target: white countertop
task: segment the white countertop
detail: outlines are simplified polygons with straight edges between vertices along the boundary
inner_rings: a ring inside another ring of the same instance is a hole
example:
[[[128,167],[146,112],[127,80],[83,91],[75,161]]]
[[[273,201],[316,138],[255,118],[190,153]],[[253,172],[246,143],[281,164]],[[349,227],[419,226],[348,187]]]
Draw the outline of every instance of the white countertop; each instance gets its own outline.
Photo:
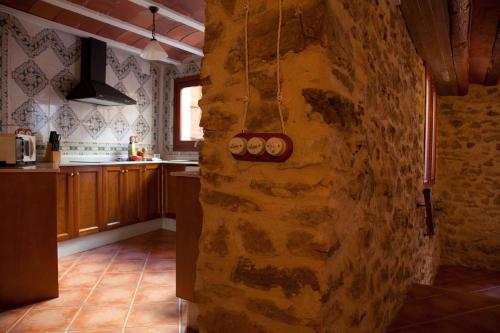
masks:
[[[155,164],[173,164],[194,165],[198,165],[198,161],[192,160],[171,160],[149,161],[86,161],[70,160],[61,162],[60,167],[90,166],[103,165],[103,166],[118,165],[134,165]]]

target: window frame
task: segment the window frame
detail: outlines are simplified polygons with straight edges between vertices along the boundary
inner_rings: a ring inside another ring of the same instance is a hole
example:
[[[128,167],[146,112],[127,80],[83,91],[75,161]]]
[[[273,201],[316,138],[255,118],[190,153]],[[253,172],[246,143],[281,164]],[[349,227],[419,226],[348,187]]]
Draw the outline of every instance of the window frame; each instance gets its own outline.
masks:
[[[197,141],[182,141],[180,137],[181,122],[180,93],[183,88],[191,87],[196,86],[201,86],[201,79],[199,74],[194,76],[190,76],[181,78],[174,79],[174,108],[173,145],[174,151],[197,151],[200,149],[195,146]]]
[[[424,140],[424,186],[428,188],[435,184],[436,174],[436,148],[437,142],[436,138],[437,132],[437,94],[435,85],[430,68],[426,64],[425,79],[425,95]]]

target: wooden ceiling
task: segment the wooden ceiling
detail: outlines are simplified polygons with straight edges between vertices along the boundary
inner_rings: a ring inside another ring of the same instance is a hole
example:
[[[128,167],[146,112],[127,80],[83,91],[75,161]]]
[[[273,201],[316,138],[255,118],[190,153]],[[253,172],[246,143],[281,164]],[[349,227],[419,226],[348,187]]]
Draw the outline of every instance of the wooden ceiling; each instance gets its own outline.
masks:
[[[160,11],[156,16],[156,33],[159,40],[171,59],[179,62],[201,56],[204,38],[203,24],[204,20],[204,0],[159,0],[155,2],[146,0],[42,0],[0,0],[0,4],[88,33],[109,39],[139,49],[143,49],[150,39],[145,30],[151,31],[152,25],[152,15],[147,7],[151,5],[159,5]],[[166,17],[162,14],[162,10],[171,12],[182,17],[182,21]],[[193,25],[188,25],[192,21]]]
[[[500,73],[500,0],[401,0],[401,8],[416,48],[421,57],[425,60],[432,70],[439,95],[465,95],[468,91],[469,84],[495,85],[499,83]]]

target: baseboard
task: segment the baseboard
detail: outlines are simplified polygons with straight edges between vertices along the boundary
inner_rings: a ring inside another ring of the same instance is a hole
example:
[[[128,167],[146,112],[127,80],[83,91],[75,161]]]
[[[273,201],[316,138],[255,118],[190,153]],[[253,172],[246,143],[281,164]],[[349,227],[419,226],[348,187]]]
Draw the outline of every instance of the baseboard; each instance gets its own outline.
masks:
[[[164,227],[165,222],[163,218],[161,218],[152,220],[131,225],[115,229],[97,233],[64,241],[58,243],[58,256],[60,258],[91,249],[112,243],[156,230],[163,229],[172,230]],[[175,227],[175,220],[173,220],[174,225]]]
[[[162,230],[163,229],[176,232],[176,221],[175,219],[167,218],[163,218]]]

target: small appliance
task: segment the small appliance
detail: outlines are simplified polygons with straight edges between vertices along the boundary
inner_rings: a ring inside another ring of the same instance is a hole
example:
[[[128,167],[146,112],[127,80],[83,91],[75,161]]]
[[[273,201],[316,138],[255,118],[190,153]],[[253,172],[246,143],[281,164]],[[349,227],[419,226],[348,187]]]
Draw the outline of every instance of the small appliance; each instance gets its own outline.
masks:
[[[36,162],[36,137],[32,135],[19,133],[17,134],[0,134],[0,165],[29,164]]]

